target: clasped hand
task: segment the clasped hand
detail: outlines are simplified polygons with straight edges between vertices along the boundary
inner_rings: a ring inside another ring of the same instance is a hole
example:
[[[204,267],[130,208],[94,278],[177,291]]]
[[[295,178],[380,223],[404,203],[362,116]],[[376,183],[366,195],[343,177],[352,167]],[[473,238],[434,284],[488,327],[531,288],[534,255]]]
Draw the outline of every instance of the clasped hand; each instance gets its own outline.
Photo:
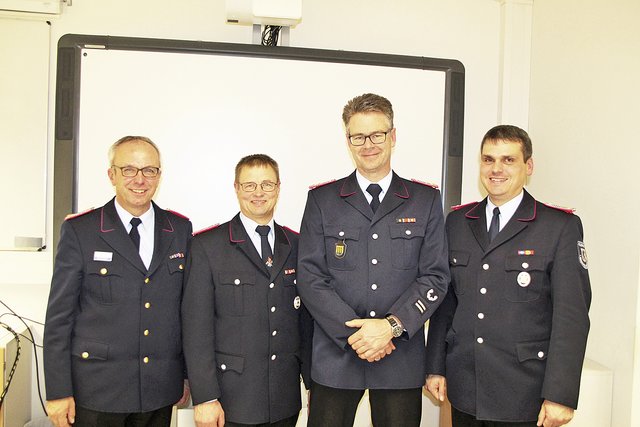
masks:
[[[345,323],[347,327],[357,328],[359,329],[348,338],[348,343],[358,355],[358,357],[369,362],[377,362],[393,352],[396,348],[392,341],[393,337],[389,323],[386,319],[353,319]]]

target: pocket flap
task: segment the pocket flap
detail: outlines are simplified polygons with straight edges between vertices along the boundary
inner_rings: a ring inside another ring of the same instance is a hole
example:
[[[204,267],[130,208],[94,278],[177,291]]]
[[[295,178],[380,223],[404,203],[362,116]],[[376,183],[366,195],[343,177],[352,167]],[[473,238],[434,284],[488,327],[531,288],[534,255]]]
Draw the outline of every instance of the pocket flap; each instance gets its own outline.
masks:
[[[325,237],[333,237],[340,240],[344,239],[353,240],[359,240],[360,229],[356,227],[349,227],[334,225],[326,224],[324,232]]]
[[[425,228],[418,224],[402,223],[404,224],[393,224],[389,226],[391,238],[400,238],[409,239],[419,237],[424,237],[425,233]]]
[[[183,272],[185,267],[184,257],[183,259],[177,258],[179,259],[173,259],[168,261],[168,268],[170,273]]]
[[[505,270],[510,271],[527,271],[531,270],[544,271],[545,268],[544,263],[545,259],[541,256],[533,255],[535,256],[509,256],[505,258]]]
[[[232,355],[224,353],[216,352],[216,363],[217,369],[223,372],[230,370],[242,374],[244,367],[245,358],[241,356]]]
[[[469,261],[470,256],[470,252],[458,251],[450,251],[449,255],[449,259],[450,265],[455,266],[467,266]]]
[[[254,285],[256,281],[256,277],[255,272],[245,271],[240,271],[236,272],[220,272],[218,277],[220,284],[225,285]]]
[[[531,359],[541,360],[545,360],[547,357],[549,342],[547,339],[542,341],[523,342],[516,344],[516,349],[519,362],[523,362],[527,360],[533,360]]]
[[[87,340],[80,338],[74,338],[72,346],[72,355],[83,359],[92,360],[108,360],[109,345],[103,343]]]
[[[92,261],[87,263],[86,270],[88,275],[109,276],[121,276],[121,268],[119,264],[110,262],[98,261]]]

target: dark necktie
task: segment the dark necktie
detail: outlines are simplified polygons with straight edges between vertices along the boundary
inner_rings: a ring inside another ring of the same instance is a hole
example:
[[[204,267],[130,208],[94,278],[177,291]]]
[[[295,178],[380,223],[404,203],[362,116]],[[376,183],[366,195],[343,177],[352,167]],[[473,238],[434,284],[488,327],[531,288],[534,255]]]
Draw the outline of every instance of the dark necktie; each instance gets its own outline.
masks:
[[[267,267],[272,267],[273,263],[273,255],[271,247],[268,240],[268,235],[270,231],[270,226],[266,225],[260,225],[256,227],[256,232],[260,235],[261,239],[261,247],[262,259]]]
[[[130,221],[130,223],[132,226],[131,231],[130,229],[129,235],[133,242],[137,250],[138,251],[139,251],[140,245],[140,235],[138,230],[138,226],[142,223],[141,219],[137,217],[133,217]]]
[[[493,241],[499,232],[500,228],[500,218],[499,220],[500,211],[498,207],[495,207],[493,211],[493,215],[488,232],[490,241]]]
[[[370,205],[374,213],[375,213],[380,204],[379,196],[382,190],[382,188],[377,184],[370,184],[367,188],[367,192],[372,196],[372,200],[370,203]]]

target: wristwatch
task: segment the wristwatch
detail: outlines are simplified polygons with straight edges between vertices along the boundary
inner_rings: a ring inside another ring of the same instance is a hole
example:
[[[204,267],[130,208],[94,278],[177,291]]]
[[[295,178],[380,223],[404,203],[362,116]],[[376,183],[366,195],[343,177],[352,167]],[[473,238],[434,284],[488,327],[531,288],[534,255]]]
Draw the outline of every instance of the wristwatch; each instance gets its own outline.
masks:
[[[392,331],[392,336],[395,338],[399,337],[403,334],[404,330],[403,326],[397,321],[395,316],[390,315],[386,317],[386,320],[390,323]]]

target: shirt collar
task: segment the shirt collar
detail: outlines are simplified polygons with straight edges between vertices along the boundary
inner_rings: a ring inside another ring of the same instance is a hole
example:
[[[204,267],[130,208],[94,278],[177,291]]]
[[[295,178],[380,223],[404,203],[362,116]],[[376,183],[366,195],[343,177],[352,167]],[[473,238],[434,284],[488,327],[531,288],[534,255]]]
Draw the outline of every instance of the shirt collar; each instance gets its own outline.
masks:
[[[384,197],[390,186],[393,175],[393,171],[390,171],[386,176],[374,184],[379,184],[382,190],[379,197],[381,202]],[[368,186],[374,182],[370,181],[366,178],[356,169],[356,177],[358,184],[362,191],[368,199],[373,197],[366,191]]]
[[[521,191],[518,195],[513,198],[499,207],[500,213],[500,229],[502,229],[509,221],[516,211],[524,197],[524,191]],[[493,211],[496,206],[491,201],[489,197],[487,197],[487,201],[486,212],[487,221],[489,224],[493,215]]]
[[[129,231],[131,227],[130,221],[134,216],[121,206],[116,197],[115,202],[115,207],[116,211],[124,226],[127,231]],[[155,218],[155,214],[152,204],[149,209],[139,217],[143,226],[147,228],[154,222]]]
[[[269,237],[274,236],[274,218],[271,219],[268,224],[259,224],[253,220],[249,218],[241,212],[240,212],[239,216],[242,223],[246,231],[249,236],[253,236],[253,234],[257,234],[256,227],[259,225],[266,225],[270,226]]]

